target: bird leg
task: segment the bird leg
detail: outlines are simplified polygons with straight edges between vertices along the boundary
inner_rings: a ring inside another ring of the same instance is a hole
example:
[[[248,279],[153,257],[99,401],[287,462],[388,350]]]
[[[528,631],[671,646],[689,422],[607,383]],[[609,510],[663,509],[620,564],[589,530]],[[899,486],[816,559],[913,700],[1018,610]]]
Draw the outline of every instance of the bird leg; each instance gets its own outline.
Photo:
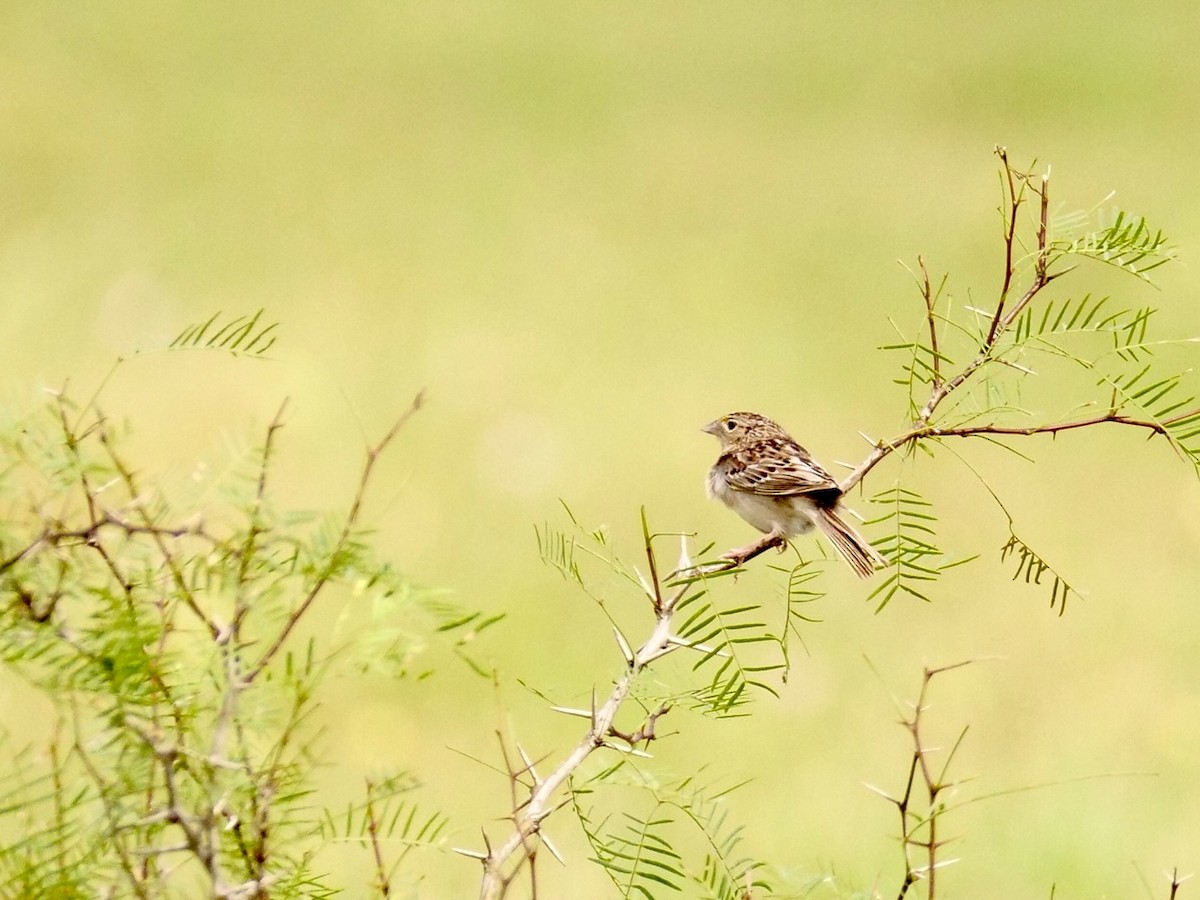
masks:
[[[782,554],[788,547],[787,535],[780,531],[776,530],[765,535],[757,541],[743,548],[731,550],[719,557],[719,561],[683,568],[671,573],[665,580],[669,583],[678,578],[692,578],[727,571],[741,567],[746,562],[760,555],[773,547],[777,547]]]
[[[723,554],[721,558],[730,561],[736,566],[740,566],[751,559],[765,552],[773,547],[778,547],[781,553],[787,549],[788,544],[786,535],[782,531],[775,529],[765,535],[757,541],[743,548],[735,549]]]

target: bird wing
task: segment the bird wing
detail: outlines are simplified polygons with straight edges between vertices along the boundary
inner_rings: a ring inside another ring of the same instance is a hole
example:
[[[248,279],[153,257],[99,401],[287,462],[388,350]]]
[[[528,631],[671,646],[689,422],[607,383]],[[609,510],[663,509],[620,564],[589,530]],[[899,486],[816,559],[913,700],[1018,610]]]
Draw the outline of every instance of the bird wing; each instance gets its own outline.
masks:
[[[794,442],[772,439],[727,452],[721,461],[725,479],[731,488],[748,493],[773,496],[803,495],[838,489],[838,484],[832,477],[813,461],[804,448]]]

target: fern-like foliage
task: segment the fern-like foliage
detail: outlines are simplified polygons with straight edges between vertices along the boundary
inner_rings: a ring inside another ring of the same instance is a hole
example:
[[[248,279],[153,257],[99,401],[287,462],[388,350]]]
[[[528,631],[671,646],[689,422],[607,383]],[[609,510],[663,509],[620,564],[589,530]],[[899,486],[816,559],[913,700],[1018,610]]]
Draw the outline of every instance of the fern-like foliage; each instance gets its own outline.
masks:
[[[1136,362],[1151,353],[1147,340],[1148,325],[1156,310],[1151,307],[1112,309],[1111,298],[1107,296],[1096,298],[1086,293],[1081,299],[1048,300],[1040,310],[1032,306],[1025,309],[1015,323],[1011,338],[1015,345],[1040,349],[1073,359],[1077,355],[1062,343],[1062,338],[1088,334],[1103,334],[1111,339],[1111,350],[1121,361]]]
[[[1066,256],[1074,255],[1093,259],[1118,268],[1143,280],[1149,281],[1148,273],[1176,258],[1177,254],[1161,230],[1152,228],[1144,217],[1133,216],[1124,211],[1118,211],[1111,224],[1106,227],[1089,231],[1071,239],[1064,239],[1053,242],[1050,247],[1052,254]]]
[[[748,688],[756,687],[778,697],[777,689],[762,679],[764,674],[784,671],[785,663],[783,659],[757,660],[749,655],[756,646],[780,643],[780,637],[772,633],[766,624],[767,614],[761,604],[744,604],[726,608],[709,600],[707,591],[701,590],[683,599],[677,607],[683,618],[678,629],[679,636],[690,643],[701,654],[693,665],[694,672],[707,667],[711,672],[709,683],[697,697],[705,697],[713,714],[726,714],[737,706]]]
[[[947,569],[967,562],[970,558],[948,561],[935,543],[937,519],[931,503],[915,491],[898,484],[871,497],[870,502],[882,510],[880,515],[866,522],[866,526],[877,526],[872,534],[872,543],[888,563],[888,568],[881,573],[882,580],[869,595],[868,600],[878,599],[877,609],[882,610],[899,591],[928,602],[927,585],[935,581]]]
[[[1101,375],[1098,386],[1111,388],[1112,408],[1116,410],[1132,410],[1156,426],[1178,452],[1190,461],[1200,475],[1200,428],[1200,412],[1195,409],[1196,396],[1183,387],[1186,373],[1175,373],[1165,376],[1152,372],[1152,367],[1148,364],[1135,371]]]
[[[937,374],[935,363],[951,366],[955,363],[952,358],[922,342],[916,341],[904,341],[899,343],[880,345],[879,350],[904,353],[908,358],[902,365],[903,375],[894,379],[893,383],[907,387],[911,395],[918,385],[927,385],[934,381]]]
[[[427,810],[408,798],[420,785],[410,773],[400,773],[379,781],[367,781],[365,800],[346,805],[345,811],[336,818],[331,810],[323,811],[318,830],[319,837],[324,843],[347,842],[357,844],[376,859],[376,886],[383,894],[400,867],[414,850],[443,848],[450,820],[440,812]],[[385,859],[384,847],[391,858]]]
[[[325,837],[309,799],[320,732],[309,723],[320,685],[337,657],[334,646],[288,636],[309,605],[331,586],[384,611],[388,624],[409,629],[399,673],[415,672],[418,653],[434,641],[464,640],[488,626],[489,618],[423,601],[399,574],[376,557],[356,516],[293,515],[273,508],[270,484],[274,422],[253,466],[230,466],[228,490],[197,490],[207,501],[181,503],[162,482],[127,461],[120,432],[90,404],[81,409],[61,395],[33,414],[0,430],[0,664],[46,696],[58,712],[58,726],[38,765],[0,745],[0,770],[21,773],[21,790],[0,779],[0,895],[25,897],[175,896],[193,876],[207,878],[213,895],[242,896],[232,885],[261,882],[278,898],[331,896],[333,889],[314,863]],[[389,794],[377,798],[376,827],[413,842],[437,840],[445,822]]]
[[[581,813],[580,820],[595,855],[591,859],[604,869],[623,898],[642,897],[653,900],[657,889],[662,886],[678,893],[685,875],[681,869],[682,857],[672,849],[671,843],[659,833],[673,824],[673,818],[661,815],[658,804],[649,816],[640,817],[624,811],[618,815],[620,824],[614,825],[607,818],[594,826]]]
[[[534,528],[538,549],[543,561],[584,591],[620,631],[611,608],[619,591],[656,603],[663,591],[683,591],[675,607],[674,635],[694,656],[692,671],[706,674],[706,682],[676,695],[660,697],[660,701],[683,704],[708,714],[723,717],[737,714],[756,688],[778,696],[778,690],[766,679],[771,675],[786,676],[788,661],[786,652],[787,628],[795,629],[801,617],[794,615],[800,604],[819,595],[803,587],[811,576],[797,573],[786,603],[787,618],[780,633],[768,624],[773,614],[760,603],[730,603],[713,592],[724,581],[733,579],[739,571],[701,562],[666,577],[656,571],[646,573],[624,563],[612,550],[605,529],[584,529],[564,503],[571,521],[571,530],[560,530],[548,524]],[[656,542],[688,540],[679,534],[651,534],[643,516],[644,539],[651,548]]]
[[[602,527],[588,529],[580,524],[571,508],[565,502],[560,501],[571,526],[565,529],[546,523],[534,529],[539,554],[543,561],[579,587],[603,609],[605,598],[615,582],[623,587],[634,587],[639,593],[645,591],[645,583],[635,570],[618,557],[609,542],[607,531]]]
[[[703,858],[703,866],[694,878],[703,889],[703,896],[712,900],[740,900],[758,890],[770,890],[771,885],[762,875],[763,865],[759,860],[739,854],[745,826],[731,823],[729,809],[717,799],[711,799],[698,789],[682,795],[680,808],[703,834],[708,843]]]
[[[813,624],[816,619],[804,613],[806,606],[823,598],[825,593],[815,588],[815,584],[823,572],[823,567],[820,562],[810,560],[801,562],[787,570],[787,580],[784,592],[783,621],[776,633],[783,663],[781,677],[785,683],[790,669],[790,638],[801,638],[799,630],[800,623]]]
[[[0,818],[20,818],[20,830],[11,839],[0,842],[0,897],[85,897],[88,893],[89,879],[97,874],[97,860],[87,852],[81,823],[76,817],[63,815],[56,802],[61,792],[57,783],[66,770],[61,757],[51,759],[51,772],[41,771],[31,763],[29,750],[13,750],[6,738],[0,746],[8,760],[8,767],[0,778]],[[73,804],[86,804],[88,800],[86,788],[78,787],[60,799]]]
[[[248,316],[240,315],[221,323],[222,313],[218,311],[206,320],[186,326],[170,343],[170,349],[205,348],[223,350],[235,355],[250,356],[262,356],[274,345],[276,338],[273,333],[279,326],[278,322],[262,324],[263,308]]]
[[[680,894],[688,885],[706,900],[738,900],[772,890],[762,862],[741,852],[745,827],[732,821],[726,799],[739,785],[723,788],[701,784],[694,775],[665,783],[624,759],[572,788],[572,803],[594,855],[592,860],[602,866],[623,897],[655,898],[665,896],[663,889]],[[629,787],[646,796],[650,808],[639,816],[624,810],[615,816],[596,817],[595,811],[583,806],[600,784]]]
[[[449,600],[446,592],[416,585],[387,565],[369,578],[355,583],[352,597],[339,616],[333,633],[335,638],[347,646],[341,658],[361,674],[402,678],[424,678],[433,673],[432,663],[428,657],[428,635],[444,636],[457,656],[479,675],[490,678],[490,670],[475,659],[471,652],[481,634],[506,619],[504,613],[487,614],[466,609]]]
[[[1200,472],[1200,412],[1195,407],[1197,396],[1185,387],[1188,373],[1178,371],[1163,373],[1151,360],[1157,347],[1191,341],[1152,341],[1148,330],[1156,310],[1149,307],[1112,309],[1108,297],[1093,299],[1089,294],[1081,299],[1048,302],[1039,310],[1032,306],[1024,311],[1012,333],[1013,347],[1021,351],[1027,348],[1044,351],[1067,360],[1097,375],[1098,396],[1088,401],[1089,405],[1105,407],[1113,419],[1137,419],[1167,438],[1171,445]],[[1110,341],[1102,352],[1088,354],[1070,339],[1089,334],[1104,334]]]
[[[1014,581],[1021,580],[1027,584],[1042,585],[1048,581],[1050,588],[1050,597],[1049,604],[1051,609],[1057,608],[1060,616],[1065,612],[1067,599],[1072,594],[1079,595],[1066,580],[1057,572],[1035,551],[1014,533],[1010,533],[1009,539],[1001,549],[1000,557],[1002,562],[1012,559],[1017,563],[1012,577]]]

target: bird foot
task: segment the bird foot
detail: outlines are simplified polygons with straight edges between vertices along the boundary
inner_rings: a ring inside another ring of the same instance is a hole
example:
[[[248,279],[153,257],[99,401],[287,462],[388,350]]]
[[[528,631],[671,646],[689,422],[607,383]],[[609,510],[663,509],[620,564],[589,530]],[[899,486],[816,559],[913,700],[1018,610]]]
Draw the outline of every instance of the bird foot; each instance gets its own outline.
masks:
[[[772,531],[753,543],[745,547],[732,550],[722,555],[721,559],[728,560],[736,566],[740,566],[751,559],[774,547],[778,548],[780,553],[785,552],[788,546],[787,538],[782,532]]]

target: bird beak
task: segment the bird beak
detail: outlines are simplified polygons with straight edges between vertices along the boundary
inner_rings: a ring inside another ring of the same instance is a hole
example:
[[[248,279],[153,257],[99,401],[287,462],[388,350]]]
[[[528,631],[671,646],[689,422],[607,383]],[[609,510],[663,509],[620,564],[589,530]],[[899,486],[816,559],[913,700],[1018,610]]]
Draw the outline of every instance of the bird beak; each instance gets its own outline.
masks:
[[[721,432],[720,425],[721,425],[720,420],[715,420],[705,425],[701,430],[704,432],[715,436],[719,436]]]

